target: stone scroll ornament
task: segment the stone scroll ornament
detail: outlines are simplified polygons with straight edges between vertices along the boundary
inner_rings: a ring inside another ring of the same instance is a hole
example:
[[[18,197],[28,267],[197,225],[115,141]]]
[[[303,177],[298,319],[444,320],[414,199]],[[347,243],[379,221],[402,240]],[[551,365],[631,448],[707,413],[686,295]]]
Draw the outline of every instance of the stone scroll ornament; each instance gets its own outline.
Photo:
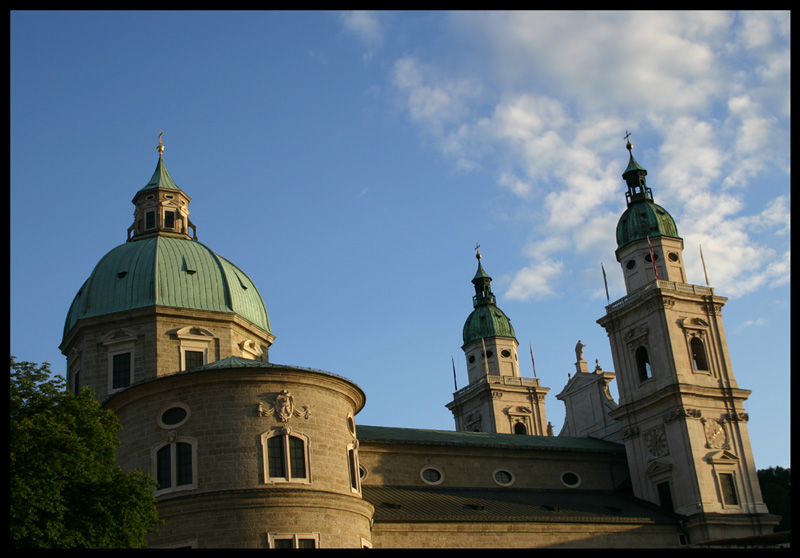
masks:
[[[274,414],[281,422],[288,422],[291,417],[301,417],[308,420],[310,416],[310,409],[308,406],[296,407],[293,397],[288,390],[282,390],[276,397],[272,405],[265,405],[260,402],[258,404],[258,416],[269,416]]]

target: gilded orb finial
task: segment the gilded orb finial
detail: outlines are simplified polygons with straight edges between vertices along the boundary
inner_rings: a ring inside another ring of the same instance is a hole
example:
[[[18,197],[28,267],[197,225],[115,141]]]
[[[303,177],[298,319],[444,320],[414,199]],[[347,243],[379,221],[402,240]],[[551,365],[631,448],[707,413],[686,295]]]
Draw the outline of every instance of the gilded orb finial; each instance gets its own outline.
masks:
[[[479,261],[482,257],[482,256],[479,250],[480,245],[476,243],[475,249],[476,251],[476,257]]]
[[[159,143],[157,147],[158,152],[160,157],[163,156],[164,146],[162,142],[162,138],[163,130],[162,132],[160,129],[158,139],[159,137]]]
[[[627,142],[626,144],[626,148],[628,151],[632,151],[633,145],[629,140],[630,132],[626,131],[626,135],[624,136],[624,140],[625,138]]]

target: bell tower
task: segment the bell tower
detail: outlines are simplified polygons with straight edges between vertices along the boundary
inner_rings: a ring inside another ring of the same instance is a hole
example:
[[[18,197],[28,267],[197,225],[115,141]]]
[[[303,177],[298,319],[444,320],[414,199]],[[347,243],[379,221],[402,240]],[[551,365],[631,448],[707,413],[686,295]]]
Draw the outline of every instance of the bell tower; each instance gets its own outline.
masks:
[[[491,289],[491,278],[480,265],[482,256],[476,245],[477,270],[472,280],[475,291],[473,298],[473,310],[464,324],[462,349],[466,356],[469,385],[454,393],[454,400],[446,405],[454,414],[457,431],[536,435],[546,435],[547,423],[544,405],[544,398],[549,389],[541,387],[538,378],[525,378],[521,377],[517,350],[518,344],[510,319],[496,306],[496,298]]]
[[[620,431],[627,451],[634,495],[686,516],[683,523],[691,543],[723,537],[740,537],[771,532],[778,518],[769,514],[761,495],[747,428],[748,415],[743,405],[751,392],[736,385],[720,312],[727,299],[715,294],[713,288],[686,283],[683,261],[683,243],[671,214],[654,202],[652,191],[646,184],[647,171],[638,164],[632,154],[633,145],[628,141],[629,164],[622,176],[628,187],[626,194],[627,208],[618,221],[616,256],[625,278],[627,295],[606,307],[606,315],[597,321],[608,333],[618,384],[620,405],[608,414],[620,422]]]

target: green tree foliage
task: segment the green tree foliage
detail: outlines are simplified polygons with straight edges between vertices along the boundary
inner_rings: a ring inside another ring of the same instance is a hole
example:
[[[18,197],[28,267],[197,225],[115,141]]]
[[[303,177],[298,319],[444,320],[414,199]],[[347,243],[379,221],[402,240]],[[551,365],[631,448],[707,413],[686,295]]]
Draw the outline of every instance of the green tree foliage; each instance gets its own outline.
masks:
[[[11,356],[10,371],[10,539],[12,548],[126,548],[146,546],[145,534],[155,532],[159,522],[152,493],[153,479],[139,472],[125,472],[115,463],[115,452],[119,445],[118,432],[121,426],[113,411],[103,410],[88,387],[75,395],[66,390],[64,377],[51,375],[48,363],[15,362],[15,357]]]
[[[775,532],[785,532],[791,530],[791,498],[790,494],[791,490],[790,468],[783,468],[779,466],[756,471],[758,477],[763,499],[771,514],[781,516],[781,521],[775,529]]]

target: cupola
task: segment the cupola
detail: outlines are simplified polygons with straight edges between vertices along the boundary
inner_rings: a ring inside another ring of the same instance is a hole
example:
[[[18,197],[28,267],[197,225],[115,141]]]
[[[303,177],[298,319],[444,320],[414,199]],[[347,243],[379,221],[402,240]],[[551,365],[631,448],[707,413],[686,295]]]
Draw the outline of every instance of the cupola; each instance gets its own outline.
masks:
[[[159,157],[156,168],[149,182],[137,192],[132,201],[135,205],[134,222],[128,229],[128,240],[139,240],[157,235],[168,236],[197,240],[196,229],[194,225],[190,220],[188,206],[191,198],[180,189],[169,174],[163,159],[164,146],[159,132],[159,143],[157,147]],[[189,229],[193,231],[189,236]]]

